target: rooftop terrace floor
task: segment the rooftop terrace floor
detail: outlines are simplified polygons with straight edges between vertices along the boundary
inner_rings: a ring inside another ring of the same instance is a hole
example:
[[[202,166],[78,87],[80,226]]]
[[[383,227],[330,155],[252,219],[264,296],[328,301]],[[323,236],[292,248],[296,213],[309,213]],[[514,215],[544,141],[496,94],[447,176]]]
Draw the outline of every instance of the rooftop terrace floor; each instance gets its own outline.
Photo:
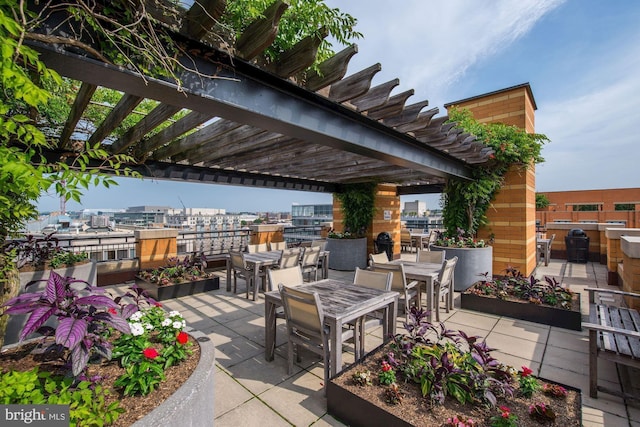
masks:
[[[293,375],[287,375],[286,340],[283,322],[279,322],[275,361],[267,362],[264,358],[264,298],[259,298],[256,302],[244,298],[244,283],[239,280],[239,294],[227,293],[224,274],[222,272],[220,290],[163,302],[167,309],[181,311],[190,326],[207,334],[216,344],[215,396],[213,400],[216,427],[255,426],[343,426],[340,422],[328,414],[326,400],[323,393],[323,369],[320,359],[309,353],[304,353],[301,366],[296,364]],[[498,349],[492,353],[498,360],[518,368],[525,365],[533,369],[535,375],[582,389],[583,426],[640,427],[640,409],[628,405],[620,398],[600,392],[597,399],[590,398],[588,392],[588,335],[586,331],[579,332],[460,309],[460,294],[456,292],[455,309],[448,314],[441,311],[441,318],[449,329],[461,329],[468,333],[485,337],[489,346]],[[571,289],[578,292],[588,286],[608,287],[606,266],[594,263],[578,264],[552,259],[547,267],[540,265],[536,274],[556,277]],[[611,387],[619,388],[619,372],[615,364],[599,360],[600,381]],[[382,343],[382,331],[380,327],[367,335],[365,350],[369,351]],[[351,280],[354,272],[329,271],[330,278]],[[582,292],[583,319],[588,310],[587,295]],[[344,353],[345,364],[353,361],[353,353]],[[398,316],[398,332],[402,332],[404,316]],[[411,260],[416,255],[402,254]]]

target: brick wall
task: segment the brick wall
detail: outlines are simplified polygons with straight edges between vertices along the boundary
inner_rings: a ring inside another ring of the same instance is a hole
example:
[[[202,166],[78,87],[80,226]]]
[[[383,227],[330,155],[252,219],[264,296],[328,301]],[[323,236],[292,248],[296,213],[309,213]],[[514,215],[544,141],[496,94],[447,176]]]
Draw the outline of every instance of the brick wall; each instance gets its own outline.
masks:
[[[521,273],[528,275],[532,273],[536,266],[535,221],[535,171],[532,166],[526,170],[515,168],[506,175],[504,185],[493,201],[493,205],[487,213],[489,225],[478,232],[480,238],[494,237],[493,252],[493,274],[503,274],[506,267],[511,266],[519,269]],[[535,132],[535,102],[529,84],[524,84],[444,105],[447,108],[454,106],[468,109],[480,123],[502,123],[519,127],[530,133]]]

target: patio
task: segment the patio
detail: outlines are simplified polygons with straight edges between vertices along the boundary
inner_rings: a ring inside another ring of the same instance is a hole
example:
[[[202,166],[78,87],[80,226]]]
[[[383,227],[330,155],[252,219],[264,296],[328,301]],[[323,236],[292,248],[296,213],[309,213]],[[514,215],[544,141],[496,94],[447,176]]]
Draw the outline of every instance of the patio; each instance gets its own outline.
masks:
[[[220,290],[163,302],[166,308],[182,312],[189,325],[207,334],[216,343],[215,410],[215,426],[273,426],[344,425],[327,413],[322,381],[323,371],[318,358],[309,353],[304,354],[302,367],[296,365],[293,375],[287,375],[284,324],[279,322],[276,357],[272,363],[264,360],[264,301],[262,297],[255,301],[245,299],[240,289],[237,295],[225,291],[225,284],[221,283]],[[600,392],[597,400],[588,397],[588,337],[586,331],[578,332],[459,309],[461,296],[456,292],[454,310],[448,314],[441,313],[448,328],[461,329],[468,333],[485,336],[489,345],[498,349],[494,353],[499,360],[516,367],[529,366],[536,375],[582,389],[583,426],[640,426],[640,409],[626,405],[620,398]],[[597,263],[579,264],[567,263],[563,260],[551,259],[549,266],[540,265],[536,274],[556,276],[577,293],[587,286],[606,287],[606,267]],[[620,387],[619,376],[628,374],[617,370],[615,364],[600,362],[600,377],[611,387]],[[380,327],[367,336],[366,349],[371,350],[382,342]],[[329,278],[352,280],[353,273],[329,270]],[[587,309],[586,294],[582,291],[583,315]],[[398,317],[398,330],[402,332],[404,316]],[[413,259],[413,254],[402,254],[403,258]],[[346,364],[352,354],[345,352]],[[225,281],[224,272],[220,272],[221,281]]]

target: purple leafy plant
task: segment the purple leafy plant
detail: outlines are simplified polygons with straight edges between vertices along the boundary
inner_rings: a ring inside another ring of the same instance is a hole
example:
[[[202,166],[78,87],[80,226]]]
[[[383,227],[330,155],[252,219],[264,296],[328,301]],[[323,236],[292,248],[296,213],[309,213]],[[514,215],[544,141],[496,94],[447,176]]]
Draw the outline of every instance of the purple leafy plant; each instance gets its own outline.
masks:
[[[107,339],[110,328],[126,333],[130,333],[129,323],[118,311],[119,305],[109,296],[103,295],[104,291],[83,281],[68,277],[63,277],[51,270],[44,291],[22,294],[9,300],[3,306],[5,315],[20,314],[30,314],[19,336],[21,341],[34,333],[41,333],[44,339],[49,336],[55,336],[55,342],[44,351],[57,351],[63,356],[67,350],[65,359],[70,366],[74,376],[80,375],[84,370],[92,354],[111,359],[111,345]],[[43,326],[51,318],[56,318],[58,322],[57,327]],[[26,285],[27,287],[41,281],[34,281]]]

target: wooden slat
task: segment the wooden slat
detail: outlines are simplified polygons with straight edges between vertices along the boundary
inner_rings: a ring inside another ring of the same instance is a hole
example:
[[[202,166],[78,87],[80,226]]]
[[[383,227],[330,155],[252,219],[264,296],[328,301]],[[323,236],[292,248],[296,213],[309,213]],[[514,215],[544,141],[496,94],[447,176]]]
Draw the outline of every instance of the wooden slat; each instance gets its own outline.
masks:
[[[622,329],[626,329],[621,312],[617,308],[611,307],[608,310],[610,318],[611,324],[614,328]],[[626,337],[620,335],[614,334],[613,338],[614,338],[617,350],[617,352],[626,355],[631,356],[631,351]]]
[[[321,27],[316,33],[306,37],[291,48],[280,54],[278,60],[263,67],[268,71],[272,72],[277,75],[284,78],[289,77],[301,72],[311,66],[315,61],[318,49],[323,39],[327,37],[328,31],[325,27]]]
[[[395,126],[395,128],[398,131],[404,133],[414,132],[418,130],[423,129],[429,126],[431,122],[433,117],[440,111],[436,106],[435,108],[422,112],[418,115],[416,119],[410,122],[403,124]],[[390,124],[389,125],[393,126],[395,125]]]
[[[396,115],[386,117],[383,121],[385,125],[398,128],[397,127],[401,125],[414,122],[418,117],[420,112],[424,107],[428,106],[429,102],[427,101],[424,101],[417,103],[404,107],[400,113]]]
[[[136,151],[140,158],[146,157],[149,153],[168,143],[179,136],[184,134],[205,122],[213,118],[213,116],[196,112],[191,112],[170,126],[164,129],[140,144]]]
[[[88,144],[93,145],[98,142],[102,142],[113,130],[119,126],[122,122],[134,109],[143,99],[142,97],[135,96],[128,94],[124,94],[119,101],[92,135],[89,139]]]
[[[72,106],[70,112],[59,139],[58,146],[63,149],[68,149],[71,136],[88,105],[97,87],[98,86],[86,83],[82,83]]]
[[[352,44],[338,53],[318,65],[318,71],[314,70],[308,70],[305,78],[304,87],[312,91],[316,91],[338,81],[343,78],[346,73],[350,59],[357,53],[357,44]]]
[[[153,153],[153,159],[160,160],[176,156],[175,161],[180,161],[186,159],[186,153],[190,150],[200,146],[216,138],[225,133],[242,126],[242,124],[226,120],[219,120],[215,122],[165,146],[160,148]]]
[[[391,91],[399,84],[399,79],[395,79],[372,88],[366,93],[356,98],[350,100],[350,104],[351,104],[357,107],[358,111],[366,111],[373,108],[382,106],[388,102]]]
[[[165,104],[161,104],[157,106],[141,120],[133,126],[120,138],[112,144],[111,149],[113,153],[120,153],[135,143],[139,141],[148,133],[167,120],[182,109],[179,107]]]
[[[367,111],[367,116],[373,119],[377,120],[395,116],[399,115],[403,110],[406,102],[408,98],[414,94],[414,90],[412,89],[393,96],[382,106],[377,108],[373,108]]]
[[[602,332],[601,336],[602,342],[602,348],[608,351],[617,352],[615,341],[612,334],[606,332]],[[611,321],[607,307],[607,306],[598,305],[596,307],[598,311],[598,324],[603,324],[607,326],[611,326]]]
[[[331,85],[328,97],[337,102],[344,102],[359,96],[365,93],[369,90],[373,78],[381,69],[381,64],[378,63],[345,78]]]
[[[184,16],[181,32],[194,39],[199,40],[217,23],[224,12],[226,8],[226,0],[200,0],[192,2],[194,3]]]
[[[640,314],[635,310],[629,310],[629,314],[630,313],[633,330],[640,332]],[[629,338],[630,345],[632,349],[633,355],[636,358],[640,359],[640,340],[632,338]]]
[[[264,12],[263,17],[256,20],[247,27],[237,41],[235,45],[237,56],[246,60],[252,60],[263,52],[266,48],[272,44],[277,34],[278,26],[282,15],[289,6],[281,0],[277,0],[268,7]]]

